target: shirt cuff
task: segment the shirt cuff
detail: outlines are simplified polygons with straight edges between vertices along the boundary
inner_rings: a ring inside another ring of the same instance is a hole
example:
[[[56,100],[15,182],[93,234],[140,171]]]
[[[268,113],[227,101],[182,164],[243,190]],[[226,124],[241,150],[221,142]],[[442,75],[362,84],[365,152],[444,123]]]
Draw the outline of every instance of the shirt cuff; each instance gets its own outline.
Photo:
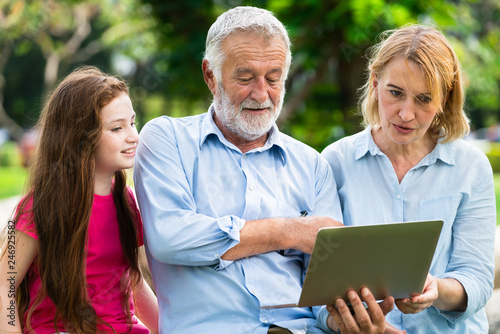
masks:
[[[320,306],[318,311],[317,314],[317,318],[316,327],[317,327],[328,333],[334,334],[339,332],[332,331],[327,325],[327,321],[329,314],[329,313],[325,306]]]
[[[229,240],[216,256],[220,262],[215,266],[215,270],[223,270],[235,261],[222,260],[222,255],[230,249],[235,246],[240,242],[240,232],[246,222],[246,220],[233,216],[226,216],[216,220],[220,230],[227,234]]]
[[[452,324],[462,321],[468,318],[474,314],[480,309],[477,298],[480,294],[477,285],[472,280],[465,276],[458,273],[453,272],[449,272],[439,275],[435,276],[438,278],[451,278],[455,279],[461,283],[465,290],[467,297],[467,306],[465,311],[444,311],[437,309],[438,313],[442,316],[449,322]]]

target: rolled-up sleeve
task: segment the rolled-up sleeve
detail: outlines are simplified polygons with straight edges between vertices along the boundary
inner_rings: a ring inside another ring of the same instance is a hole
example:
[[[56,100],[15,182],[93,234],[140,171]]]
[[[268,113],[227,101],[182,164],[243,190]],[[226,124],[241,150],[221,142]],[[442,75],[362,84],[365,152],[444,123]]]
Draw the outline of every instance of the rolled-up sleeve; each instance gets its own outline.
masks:
[[[452,312],[438,311],[442,316],[452,323],[466,319],[484,307],[492,294],[494,275],[494,242],[496,222],[496,210],[492,170],[486,158],[481,157],[476,160],[477,164],[470,176],[476,178],[470,181],[470,192],[465,192],[453,225],[453,247],[449,262],[445,273],[436,276],[440,278],[452,278],[458,280],[464,288],[467,295],[467,309],[463,312]]]
[[[134,180],[137,198],[143,219],[145,236],[149,251],[155,260],[165,263],[178,265],[195,266],[211,265],[221,270],[232,262],[221,260],[221,256],[229,249],[238,244],[241,230],[246,221],[235,216],[213,217],[198,213],[197,206],[180,154],[179,144],[176,139],[171,121],[167,118],[160,118],[145,125],[141,132],[134,172]]]

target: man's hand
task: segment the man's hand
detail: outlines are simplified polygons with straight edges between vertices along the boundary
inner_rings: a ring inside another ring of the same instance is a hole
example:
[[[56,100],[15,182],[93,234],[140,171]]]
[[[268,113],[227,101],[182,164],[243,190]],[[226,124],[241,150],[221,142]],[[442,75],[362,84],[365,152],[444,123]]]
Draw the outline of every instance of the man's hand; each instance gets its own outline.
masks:
[[[379,305],[368,288],[361,289],[361,297],[366,304],[367,308],[363,305],[361,298],[353,290],[349,291],[347,295],[354,311],[354,316],[351,312],[343,299],[337,299],[335,306],[331,305],[327,306],[330,316],[328,317],[327,324],[331,330],[340,330],[342,334],[349,333],[405,333],[392,327],[386,329],[385,315],[392,310],[394,303],[393,297],[388,297],[382,302]]]
[[[307,254],[311,254],[314,246],[319,229],[326,227],[331,227],[344,226],[343,224],[328,217],[318,216],[310,216],[304,217],[291,218],[286,220],[286,232],[284,235],[286,236],[288,245],[287,249],[297,249]]]
[[[428,274],[424,287],[422,294],[417,295],[409,298],[405,298],[396,300],[396,304],[398,308],[402,313],[407,314],[412,314],[420,312],[431,306],[438,297],[438,288],[436,280],[432,275]]]

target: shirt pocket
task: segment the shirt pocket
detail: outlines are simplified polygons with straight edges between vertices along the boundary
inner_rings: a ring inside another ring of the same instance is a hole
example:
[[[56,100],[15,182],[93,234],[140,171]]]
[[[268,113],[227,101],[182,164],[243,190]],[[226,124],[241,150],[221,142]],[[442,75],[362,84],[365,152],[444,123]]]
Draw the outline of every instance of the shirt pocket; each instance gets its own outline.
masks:
[[[431,264],[432,274],[438,274],[446,270],[446,266],[450,257],[453,235],[453,224],[462,198],[462,194],[452,194],[450,195],[437,197],[430,199],[420,201],[419,206],[419,220],[443,220],[443,225],[433,259]],[[439,267],[433,268],[438,259],[443,259],[438,262]]]

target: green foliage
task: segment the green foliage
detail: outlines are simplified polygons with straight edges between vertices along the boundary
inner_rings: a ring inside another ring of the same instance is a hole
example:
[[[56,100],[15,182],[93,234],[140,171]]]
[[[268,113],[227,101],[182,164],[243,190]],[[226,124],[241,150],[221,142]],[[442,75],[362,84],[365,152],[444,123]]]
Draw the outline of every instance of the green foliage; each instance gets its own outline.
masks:
[[[20,167],[21,165],[21,156],[19,151],[15,142],[9,141],[0,146],[0,166],[3,167]]]
[[[0,76],[5,76],[4,107],[10,117],[20,125],[26,128],[33,126],[37,119],[46,97],[58,79],[67,74],[75,67],[85,64],[96,65],[105,71],[126,76],[130,74],[127,69],[123,72],[122,67],[112,68],[112,60],[120,55],[131,63],[132,70],[137,67],[136,63],[148,62],[157,45],[156,32],[152,28],[154,20],[151,16],[150,7],[142,4],[137,0],[116,1],[112,0],[37,0],[29,1],[17,0],[9,2],[0,0],[0,28],[2,32],[0,36],[0,52],[11,53],[11,58],[0,59]],[[128,78],[133,84],[144,79],[141,71],[136,71],[137,77]],[[142,84],[146,91],[160,87]],[[4,71],[1,61],[7,61]],[[141,106],[139,102],[137,113],[141,113]]]
[[[148,118],[145,122],[148,120],[165,115],[173,117],[180,117],[199,114],[207,111],[208,106],[201,101],[198,101],[189,105],[190,107],[186,109],[186,105],[185,101],[177,99],[165,99],[163,95],[159,94],[149,94],[147,98],[143,102],[143,106],[147,113]],[[145,124],[143,123],[138,125],[140,129]]]
[[[473,126],[477,128],[487,127],[498,121],[500,117],[500,20],[500,1],[485,1],[463,0],[458,1],[453,12],[454,20],[450,22],[442,23],[441,27],[449,38],[461,62],[466,86],[467,102]]]
[[[360,117],[356,116],[357,90],[363,83],[367,48],[374,44],[381,32],[411,23],[424,22],[442,27],[463,53],[464,69],[470,72],[469,81],[473,95],[469,100],[473,122],[482,125],[483,114],[488,114],[499,98],[498,90],[500,78],[495,72],[500,69],[497,49],[491,47],[498,39],[495,31],[498,27],[498,22],[490,22],[490,28],[484,29],[479,11],[485,11],[489,17],[494,17],[496,3],[484,4],[467,0],[451,1],[405,0],[401,1],[385,0],[311,1],[290,0],[248,1],[211,1],[207,0],[175,2],[166,2],[159,0],[141,0],[152,6],[152,14],[157,20],[156,26],[162,37],[160,41],[163,54],[156,62],[166,74],[162,79],[162,88],[167,96],[181,101],[208,100],[210,94],[202,80],[200,67],[206,33],[211,24],[221,12],[238,5],[260,6],[271,10],[286,26],[292,39],[294,60],[289,77],[285,105],[292,105],[290,115],[282,115],[281,129],[320,150],[339,133],[350,134],[359,130]],[[469,34],[477,31],[491,44],[480,42],[481,48],[474,48],[471,41],[479,39]],[[473,48],[475,56],[468,58],[466,52]],[[293,96],[306,96],[302,101],[294,101]],[[301,94],[301,90],[308,90],[307,94]]]
[[[141,125],[154,117],[165,114],[182,116],[205,111],[210,103],[211,95],[203,80],[201,66],[207,31],[218,15],[233,6],[248,5],[270,9],[286,25],[292,40],[293,61],[288,81],[284,112],[280,121],[280,127],[289,134],[303,140],[319,150],[342,133],[346,135],[359,131],[360,118],[356,115],[357,91],[364,81],[367,49],[375,43],[383,31],[416,22],[436,25],[448,36],[461,60],[467,89],[467,102],[473,126],[477,128],[488,126],[500,119],[500,2],[493,0],[330,0],[191,0],[175,1],[153,0],[32,0],[0,0],[0,50],[9,45],[13,48],[3,74],[5,78],[4,105],[7,114],[23,127],[29,127],[34,124],[44,102],[46,90],[44,84],[48,54],[60,57],[58,79],[80,64],[92,64],[125,77],[130,83],[132,99]],[[88,15],[91,32],[74,54],[68,55],[64,46],[71,38],[81,17],[76,15]]]
[[[500,175],[500,143],[496,142],[494,143],[489,143],[490,150],[489,148],[489,150],[486,154],[491,164],[494,173],[499,173]]]
[[[383,31],[419,21],[423,15],[430,21],[434,12],[445,8],[443,0],[430,2],[425,0],[409,1],[372,0],[326,1],[305,2],[297,0],[287,2],[287,6],[274,6],[276,15],[287,27],[292,38],[294,59],[289,77],[285,105],[295,103],[293,96],[301,95],[303,89],[309,90],[304,100],[294,106],[291,113],[281,125],[283,130],[320,150],[340,134],[349,135],[360,130],[361,118],[357,115],[358,89],[364,84],[367,49],[375,43],[378,37]]]
[[[0,188],[0,199],[6,198],[19,195],[23,192],[26,176],[26,169],[19,167],[0,167],[0,184],[2,185]]]
[[[165,75],[162,79],[162,88],[168,96],[174,95],[181,100],[204,99],[210,96],[204,84],[201,69],[201,62],[204,50],[206,35],[210,26],[217,16],[216,8],[211,0],[194,0],[174,1],[152,0],[142,0],[151,6],[152,14],[156,19],[156,28],[159,34],[159,49],[161,57],[155,60]]]

